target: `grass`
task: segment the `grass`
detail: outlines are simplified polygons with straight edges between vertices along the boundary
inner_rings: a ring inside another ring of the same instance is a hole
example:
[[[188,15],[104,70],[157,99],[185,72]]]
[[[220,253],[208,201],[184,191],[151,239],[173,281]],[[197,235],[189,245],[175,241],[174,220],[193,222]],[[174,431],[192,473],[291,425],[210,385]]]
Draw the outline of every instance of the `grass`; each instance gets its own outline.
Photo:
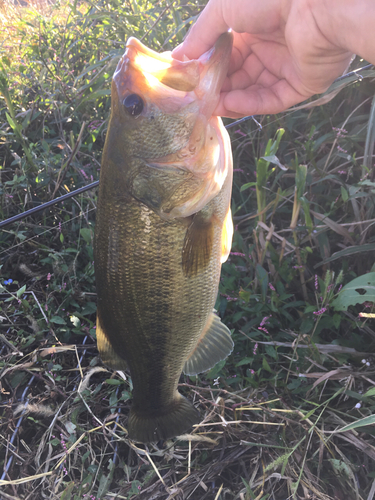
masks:
[[[374,248],[374,124],[373,69],[367,69],[334,84],[329,93],[342,86],[340,93],[321,107],[292,110],[277,116],[256,117],[260,124],[250,119],[230,129],[235,165],[232,208],[236,228],[232,253],[223,270],[216,309],[232,331],[236,346],[232,355],[205,374],[181,379],[180,390],[198,407],[203,419],[189,434],[156,446],[138,447],[126,438],[132,386],[129,374],[113,373],[102,366],[95,345],[96,301],[92,246],[97,192],[90,191],[0,231],[1,286],[0,291],[0,441],[0,498],[9,499],[59,498],[64,499],[213,499],[217,500],[306,499],[373,499],[375,491],[374,388]],[[170,49],[178,43],[202,7],[194,2],[109,1],[21,7],[2,2],[0,15],[4,28],[0,34],[0,208],[2,220],[98,179],[110,105],[110,78],[128,37],[133,34],[158,51]]]

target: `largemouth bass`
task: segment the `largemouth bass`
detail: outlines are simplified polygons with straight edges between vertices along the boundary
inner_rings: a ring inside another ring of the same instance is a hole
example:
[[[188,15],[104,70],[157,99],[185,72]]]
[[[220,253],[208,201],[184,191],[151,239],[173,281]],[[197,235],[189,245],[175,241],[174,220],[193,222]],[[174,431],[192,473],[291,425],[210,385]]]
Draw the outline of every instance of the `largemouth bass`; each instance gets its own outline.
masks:
[[[199,414],[192,404],[178,392],[177,387],[181,372],[192,375],[206,371],[230,354],[233,348],[230,332],[213,310],[218,291],[221,266],[230,252],[233,230],[230,207],[232,180],[232,157],[229,137],[219,117],[211,116],[218,102],[220,90],[228,69],[232,45],[232,33],[224,33],[214,47],[197,60],[176,61],[167,53],[159,54],[145,47],[136,38],[130,38],[113,77],[111,115],[102,160],[94,246],[97,295],[97,343],[103,362],[114,369],[130,368],[133,386],[133,400],[128,422],[129,438],[141,442],[152,442],[176,436],[186,431],[199,420]]]

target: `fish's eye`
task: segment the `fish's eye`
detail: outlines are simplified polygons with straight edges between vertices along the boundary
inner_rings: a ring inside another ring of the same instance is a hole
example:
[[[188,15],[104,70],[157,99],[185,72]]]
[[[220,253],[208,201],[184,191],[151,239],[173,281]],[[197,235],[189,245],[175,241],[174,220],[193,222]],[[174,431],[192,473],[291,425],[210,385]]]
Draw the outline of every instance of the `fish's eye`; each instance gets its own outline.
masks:
[[[135,94],[130,94],[124,99],[123,104],[126,109],[127,112],[132,116],[136,116],[140,115],[144,107],[144,103],[142,99],[139,95]]]

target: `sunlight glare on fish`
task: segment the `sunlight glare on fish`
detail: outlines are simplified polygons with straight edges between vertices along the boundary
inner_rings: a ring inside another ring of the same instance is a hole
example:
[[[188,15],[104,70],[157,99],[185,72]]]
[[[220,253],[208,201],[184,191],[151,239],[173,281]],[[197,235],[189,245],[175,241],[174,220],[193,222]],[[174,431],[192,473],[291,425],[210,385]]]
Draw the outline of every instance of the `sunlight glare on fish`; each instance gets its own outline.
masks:
[[[146,80],[149,87],[149,88],[153,89],[158,87],[160,84],[159,78],[158,78],[152,74],[146,72],[145,71],[143,75]],[[159,76],[162,77],[162,75]]]
[[[134,62],[137,67],[148,73],[159,73],[163,72],[163,75],[171,66],[171,61],[163,61],[138,52],[134,58]]]
[[[228,172],[226,168],[215,168],[214,175],[214,179],[215,183],[219,186],[220,190],[228,174]],[[217,166],[220,161],[220,146],[221,145],[217,144],[214,149],[213,154],[213,164]]]

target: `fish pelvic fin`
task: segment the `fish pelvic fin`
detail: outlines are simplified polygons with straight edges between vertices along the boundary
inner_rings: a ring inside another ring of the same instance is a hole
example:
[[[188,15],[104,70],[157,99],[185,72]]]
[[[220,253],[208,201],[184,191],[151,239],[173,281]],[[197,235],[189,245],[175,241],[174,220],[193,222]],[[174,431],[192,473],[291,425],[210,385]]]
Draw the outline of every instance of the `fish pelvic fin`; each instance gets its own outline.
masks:
[[[213,217],[207,218],[200,213],[193,216],[193,219],[186,232],[185,238],[182,251],[182,265],[185,276],[191,277],[195,276],[202,271],[208,266],[210,260],[213,247],[214,227]]]
[[[183,368],[183,372],[188,375],[196,375],[199,373],[204,372],[210,369],[220,361],[224,359],[232,352],[234,345],[229,329],[222,323],[219,317],[212,313],[196,345],[190,354]]]
[[[176,391],[175,397],[172,403],[162,412],[149,412],[145,414],[138,412],[136,407],[131,407],[128,423],[128,428],[129,438],[137,442],[145,443],[156,442],[174,437],[184,433],[193,425],[199,422],[199,413],[191,403],[184,397]]]
[[[118,355],[109,340],[102,327],[100,323],[99,315],[97,315],[96,328],[97,345],[102,361],[106,365],[110,368],[116,370],[123,370],[127,369],[127,364],[125,360]]]

